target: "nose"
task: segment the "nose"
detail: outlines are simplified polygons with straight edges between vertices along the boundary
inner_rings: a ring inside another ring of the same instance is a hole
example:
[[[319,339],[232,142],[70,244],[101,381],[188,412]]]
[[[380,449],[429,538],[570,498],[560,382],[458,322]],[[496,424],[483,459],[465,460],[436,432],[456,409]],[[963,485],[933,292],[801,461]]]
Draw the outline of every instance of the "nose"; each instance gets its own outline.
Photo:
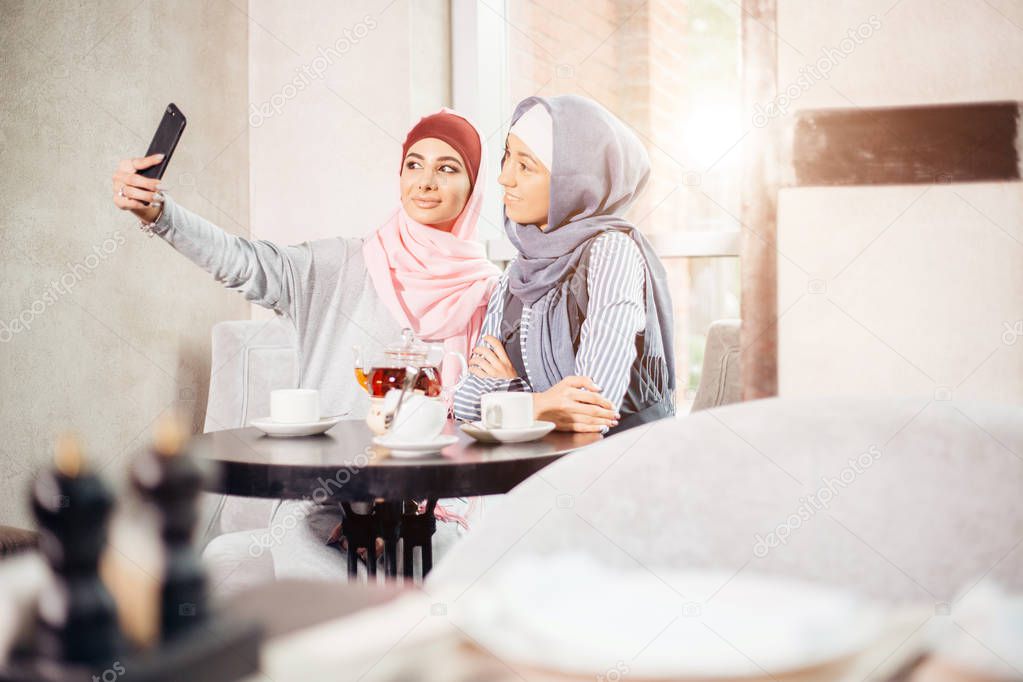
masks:
[[[515,187],[514,173],[511,169],[510,164],[504,163],[501,168],[501,172],[498,178],[499,184],[505,187]]]
[[[421,173],[418,185],[420,190],[431,189],[437,189],[436,174],[433,170],[425,170]]]

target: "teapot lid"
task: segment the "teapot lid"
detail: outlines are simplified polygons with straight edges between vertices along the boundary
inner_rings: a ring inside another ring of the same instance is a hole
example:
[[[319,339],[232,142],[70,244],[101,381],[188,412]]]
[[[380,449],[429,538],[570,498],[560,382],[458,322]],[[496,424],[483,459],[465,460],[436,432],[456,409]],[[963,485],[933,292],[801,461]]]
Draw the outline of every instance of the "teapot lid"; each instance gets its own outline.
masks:
[[[416,338],[414,332],[409,328],[403,328],[401,334],[401,340],[386,347],[384,351],[387,356],[404,359],[410,359],[425,358],[429,350],[429,346]]]

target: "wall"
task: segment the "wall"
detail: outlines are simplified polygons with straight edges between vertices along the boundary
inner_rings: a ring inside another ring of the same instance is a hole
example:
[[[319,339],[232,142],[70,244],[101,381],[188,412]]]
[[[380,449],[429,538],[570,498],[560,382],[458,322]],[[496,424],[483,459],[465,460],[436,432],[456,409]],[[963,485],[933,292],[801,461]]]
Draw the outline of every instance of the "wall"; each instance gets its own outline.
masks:
[[[1023,320],[1023,182],[952,185],[784,189],[779,200],[779,375],[781,396],[801,396],[839,393],[876,395],[919,394],[940,400],[952,397],[1017,402],[1023,401],[1023,343],[1015,342]],[[789,108],[866,107],[947,102],[1023,99],[1023,4],[1009,0],[878,0],[830,2],[812,7],[798,0],[779,1],[779,91],[793,86],[794,101]],[[800,70],[824,58],[830,74],[819,78]],[[847,39],[849,30],[861,31],[859,40]]]
[[[110,177],[119,158],[143,155],[167,102],[176,101],[190,121],[165,181],[177,199],[238,233],[248,234],[247,36],[250,26],[244,11],[229,3],[44,2],[0,2],[0,245],[0,397],[0,524],[29,525],[26,491],[34,469],[51,461],[54,436],[66,427],[80,432],[87,456],[115,482],[123,481],[122,464],[149,439],[153,420],[176,404],[201,428],[209,375],[210,327],[219,320],[248,317],[248,306],[238,294],[227,291],[162,242],[139,233],[134,218],[113,206]]]
[[[120,157],[143,155],[166,102],[175,101],[190,120],[165,181],[176,200],[234,234],[290,243],[325,237],[361,235],[378,226],[396,207],[400,145],[409,126],[423,114],[450,103],[450,22],[448,2],[313,2],[299,10],[281,3],[224,1],[178,4],[5,2],[0,7],[0,38],[4,60],[0,109],[2,296],[0,326],[0,418],[7,429],[0,451],[0,523],[28,525],[25,490],[34,469],[50,460],[54,436],[65,427],[80,431],[90,457],[115,481],[121,481],[123,461],[149,439],[153,421],[175,405],[191,417],[194,431],[202,431],[210,370],[210,328],[220,320],[271,317],[226,289],[159,240],[149,240],[111,202],[110,176]],[[55,294],[50,283],[70,271],[69,288]],[[20,315],[29,330],[7,331]]]
[[[290,5],[252,2],[249,11],[263,29],[253,32],[250,44],[250,86],[254,124],[250,140],[253,234],[289,243],[333,236],[359,236],[382,224],[397,208],[401,145],[410,126],[420,117],[449,103],[447,2],[374,1],[341,3],[318,0],[305,4],[301,13]]]
[[[287,244],[337,236],[362,236],[379,226],[397,209],[401,145],[409,128],[423,115],[450,104],[450,44],[448,3],[379,0],[338,3],[325,0],[304,3],[302,12],[287,4],[251,2],[249,12],[260,28],[251,32],[249,47],[251,194],[252,236]],[[272,313],[253,307],[253,319],[271,318]]]

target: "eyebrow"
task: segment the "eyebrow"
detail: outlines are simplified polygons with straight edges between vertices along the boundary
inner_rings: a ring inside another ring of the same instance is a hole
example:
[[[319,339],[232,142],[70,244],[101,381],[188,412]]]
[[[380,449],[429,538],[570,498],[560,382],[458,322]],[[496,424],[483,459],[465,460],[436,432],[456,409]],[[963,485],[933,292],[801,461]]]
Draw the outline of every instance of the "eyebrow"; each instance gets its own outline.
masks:
[[[445,156],[441,157],[437,157],[437,161],[449,161],[454,162],[459,165],[462,165],[462,163],[458,158],[449,156]],[[409,152],[406,156],[406,159],[410,157],[414,157],[421,160],[425,160],[425,157],[417,153],[413,152]]]
[[[512,152],[511,150],[506,147],[506,151],[509,153],[512,153],[530,160],[534,162],[534,163],[538,163],[535,157],[534,157],[528,153],[521,151],[516,151]]]

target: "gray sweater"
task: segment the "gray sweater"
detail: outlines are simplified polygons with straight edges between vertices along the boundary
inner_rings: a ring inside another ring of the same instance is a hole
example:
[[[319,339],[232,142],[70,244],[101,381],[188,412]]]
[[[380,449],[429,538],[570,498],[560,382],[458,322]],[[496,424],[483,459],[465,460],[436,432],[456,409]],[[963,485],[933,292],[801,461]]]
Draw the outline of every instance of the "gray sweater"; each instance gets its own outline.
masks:
[[[353,346],[358,345],[371,350],[395,341],[400,335],[400,327],[379,299],[363,260],[361,238],[334,238],[283,246],[264,240],[250,240],[233,235],[179,205],[168,195],[154,232],[175,249],[206,270],[229,289],[237,290],[247,299],[288,318],[297,329],[298,345],[299,387],[321,390],[321,414],[337,414],[350,411],[352,417],[363,417],[368,409],[368,397],[355,380]]]

